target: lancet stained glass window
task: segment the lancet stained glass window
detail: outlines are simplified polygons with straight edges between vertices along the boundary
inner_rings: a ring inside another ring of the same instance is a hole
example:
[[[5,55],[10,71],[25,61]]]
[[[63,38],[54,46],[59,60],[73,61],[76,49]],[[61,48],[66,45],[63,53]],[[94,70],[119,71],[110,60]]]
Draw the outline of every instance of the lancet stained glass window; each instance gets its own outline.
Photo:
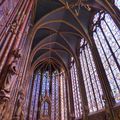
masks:
[[[39,88],[40,84],[40,73],[38,72],[36,73],[35,73],[33,78],[34,80],[33,90],[32,95],[32,99],[31,103],[32,101],[31,106],[31,115],[33,116],[31,116],[34,120],[36,118],[36,114],[38,101]]]
[[[82,114],[81,105],[80,91],[79,89],[78,80],[76,69],[76,65],[72,57],[71,62],[71,75],[72,85],[73,95],[74,101],[75,115],[76,118],[80,118]]]
[[[83,39],[81,39],[80,46],[80,61],[82,69],[83,77],[86,91],[88,103],[89,110],[90,112],[94,112],[99,110],[103,108],[104,104],[102,98],[103,93],[102,90],[100,82],[98,76],[95,66],[91,52],[89,46],[85,40]]]
[[[109,14],[101,11],[102,12],[97,13],[95,16],[93,21],[94,25],[93,32],[94,30],[93,36],[97,47],[103,64],[107,77],[109,81],[109,83],[111,87],[113,96],[115,99],[116,103],[120,102],[120,31]]]
[[[67,111],[68,113],[67,106],[67,97],[66,99],[67,93],[66,88],[65,73],[63,72],[58,72],[58,70],[54,71],[50,74],[50,71],[45,71],[41,73],[39,70],[34,74],[33,80],[34,80],[32,95],[31,107],[30,111],[31,113],[31,117],[32,119],[36,119],[38,115],[38,109],[40,112],[40,118],[43,119],[47,119],[58,120],[62,119],[63,120],[67,120]],[[39,106],[38,102],[39,103],[40,101],[40,106]]]
[[[60,113],[59,109],[60,111],[59,101],[60,103],[59,98],[60,100],[59,96],[60,98],[59,94],[60,90],[59,92],[59,75],[58,71],[55,71],[52,75],[52,109],[51,107],[52,114],[51,112],[52,116],[51,114],[51,119],[55,120],[59,120],[59,111]]]
[[[42,88],[42,96],[45,96],[45,92],[48,91],[49,91],[50,86],[49,85],[50,80],[49,76],[49,72],[47,70],[43,75]],[[48,93],[49,95],[49,92]]]
[[[42,105],[41,110],[42,114],[41,112],[42,116],[49,116],[49,103],[45,101]]]
[[[66,73],[62,72],[60,74],[60,94],[61,98],[60,96],[61,106],[61,119],[63,120],[67,120],[68,119],[67,112],[67,104],[66,91],[65,78],[65,74]]]
[[[120,0],[115,0],[115,4],[120,10]]]

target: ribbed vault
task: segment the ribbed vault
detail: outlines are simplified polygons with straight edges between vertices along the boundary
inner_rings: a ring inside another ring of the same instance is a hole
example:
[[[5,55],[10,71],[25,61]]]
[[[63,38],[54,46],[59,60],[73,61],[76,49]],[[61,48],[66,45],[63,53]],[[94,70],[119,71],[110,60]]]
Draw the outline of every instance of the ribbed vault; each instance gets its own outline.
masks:
[[[102,3],[104,3],[104,1],[99,4],[99,0],[90,0],[89,2],[85,2],[85,4],[90,4],[88,5],[92,8],[89,10],[84,7],[86,6],[81,6],[79,14],[79,16],[76,16],[75,11],[75,3],[77,6],[77,0],[76,1],[70,0],[69,3],[71,7],[71,9],[68,8],[63,0],[55,0],[51,1],[47,0],[38,0],[35,15],[34,25],[30,36],[32,43],[31,54],[30,58],[32,66],[39,66],[36,64],[46,64],[46,67],[50,60],[51,62],[50,64],[54,65],[55,67],[62,66],[58,63],[60,63],[67,67],[71,57],[73,56],[76,61],[77,50],[79,49],[79,45],[80,41],[83,37],[91,44],[89,29],[91,24],[91,19],[94,14],[100,9],[103,8]],[[40,65],[40,66],[44,68],[44,66]],[[74,6],[73,8],[73,4],[74,2]]]

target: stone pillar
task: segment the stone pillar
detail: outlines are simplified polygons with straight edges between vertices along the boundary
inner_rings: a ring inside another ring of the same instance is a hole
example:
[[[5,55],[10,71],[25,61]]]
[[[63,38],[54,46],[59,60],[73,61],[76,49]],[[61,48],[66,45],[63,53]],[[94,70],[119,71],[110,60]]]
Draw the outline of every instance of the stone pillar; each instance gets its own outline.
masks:
[[[20,31],[17,36],[15,42],[14,42],[12,50],[14,51],[15,50],[19,48],[19,45],[22,39],[22,36],[24,32],[26,26],[29,18],[31,9],[32,9],[33,1],[29,2],[31,1],[28,1],[26,6],[25,7],[25,8],[22,14],[23,15],[22,18],[22,22],[21,20],[22,23],[21,23],[19,31]],[[9,63],[14,59],[13,56],[10,56],[8,60],[8,64]],[[24,21],[25,22],[23,22],[23,21]]]
[[[82,118],[84,120],[88,120],[88,115],[89,111],[87,97],[85,87],[83,76],[81,67],[80,62],[79,54],[80,56],[79,51],[79,49],[77,52],[78,62],[76,62],[76,69],[77,73],[78,81],[80,91],[81,101],[83,115]]]
[[[69,98],[70,100],[69,95],[68,82],[68,75],[66,71],[65,74],[65,81],[66,93],[66,97],[67,109],[67,116],[68,120],[70,119],[70,103],[68,102],[70,102]]]
[[[13,45],[15,41],[18,41],[16,40],[18,36],[18,31],[20,31],[20,28],[22,24],[24,15],[25,13],[23,11],[26,11],[27,7],[26,9],[24,8],[26,3],[26,1],[24,1],[23,5],[22,5],[20,10],[16,17],[15,18],[13,22],[13,23],[10,24],[10,29],[9,29],[7,34],[6,34],[4,39],[6,39],[6,42],[4,43],[6,43],[3,47],[1,51],[0,67],[0,74],[1,72],[1,71],[7,60],[8,56],[10,52],[11,50],[11,52],[17,49],[16,48],[17,48],[18,50],[18,46],[15,48],[14,49]],[[21,13],[23,12],[24,14]],[[9,63],[8,61],[7,63]]]
[[[18,97],[15,108],[14,114],[12,120],[24,120],[24,112],[23,107],[24,103],[24,99],[25,95],[24,97],[24,91],[22,90],[21,89],[18,93]]]
[[[10,34],[8,36],[10,37],[7,37],[9,42],[8,41],[8,46],[6,50],[4,48],[4,53],[2,57],[0,63],[1,61],[0,71],[4,65],[4,69],[1,73],[1,75],[0,82],[2,83],[0,87],[0,102],[3,103],[2,105],[7,101],[9,101],[11,89],[11,85],[12,87],[14,82],[15,84],[15,81],[13,77],[12,79],[13,75],[17,74],[17,75],[20,73],[17,73],[18,61],[21,56],[19,46],[22,40],[22,35],[26,27],[26,23],[27,24],[30,13],[30,12],[32,8],[33,1],[24,1],[24,3],[21,8],[21,10],[20,10],[18,15],[16,16],[15,20],[12,25],[10,30],[11,30]],[[13,32],[14,34],[11,33]]]
[[[0,88],[0,105],[1,109],[3,107],[5,107],[6,102],[8,102],[10,98],[11,88],[14,82],[14,78],[13,77],[18,74],[17,65],[18,67],[18,61],[21,56],[20,52],[19,51],[19,50],[15,51],[14,50],[13,54],[15,58],[11,63],[12,64],[8,64],[7,69],[5,73],[1,78],[3,78],[4,81],[1,87]],[[2,112],[3,108],[2,110],[0,112]]]
[[[75,115],[74,104],[73,94],[72,87],[72,80],[70,71],[70,67],[69,69],[68,74],[68,81],[67,81],[69,93],[70,107],[70,120],[74,120],[75,119]]]
[[[29,98],[28,111],[27,116],[27,120],[29,120],[30,116],[31,107],[32,97],[34,84],[35,75],[33,75],[32,84],[30,94]]]
[[[51,97],[52,95],[52,73],[50,73],[50,88],[49,93]]]

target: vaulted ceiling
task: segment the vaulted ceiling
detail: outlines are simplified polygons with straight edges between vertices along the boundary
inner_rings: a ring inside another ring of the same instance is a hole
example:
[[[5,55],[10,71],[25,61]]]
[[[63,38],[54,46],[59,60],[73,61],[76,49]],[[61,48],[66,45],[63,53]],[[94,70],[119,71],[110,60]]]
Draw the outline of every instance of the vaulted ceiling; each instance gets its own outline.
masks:
[[[88,0],[88,1],[89,5],[92,6],[89,11],[85,6],[81,6],[80,9],[79,15],[78,17],[75,13],[75,8],[77,7],[72,7],[73,3],[78,0],[67,0],[71,7],[71,9],[70,10],[66,4],[65,4],[64,0],[37,0],[37,4],[34,22],[34,26],[32,32],[32,39],[33,39],[31,51],[31,61],[32,65],[41,67],[41,69],[47,69],[51,68],[48,66],[52,66],[52,69],[57,68],[63,67],[68,68],[68,66],[71,56],[76,57],[76,52],[79,48],[81,38],[85,37],[84,38],[89,41],[88,35],[91,24],[91,20],[94,14],[98,11],[101,6],[97,5],[95,1],[96,0]],[[86,2],[87,0],[83,0]]]

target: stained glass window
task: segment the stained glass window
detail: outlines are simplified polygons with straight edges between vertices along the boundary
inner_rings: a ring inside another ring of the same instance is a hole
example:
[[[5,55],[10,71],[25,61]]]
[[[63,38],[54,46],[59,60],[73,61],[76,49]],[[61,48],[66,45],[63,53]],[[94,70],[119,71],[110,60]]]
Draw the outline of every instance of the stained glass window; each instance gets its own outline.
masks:
[[[59,111],[60,113],[59,109],[60,111],[59,100],[59,75],[57,71],[55,71],[52,75],[52,105],[51,112],[52,110],[51,115],[52,113],[51,118],[51,119],[58,120],[59,120]]]
[[[120,0],[115,0],[115,4],[120,10]]]
[[[53,74],[52,79],[52,101],[51,114],[51,119],[55,120],[53,119],[55,119],[55,114],[54,116],[55,110],[55,88],[54,90],[55,86],[55,76]]]
[[[45,117],[49,115],[49,103],[45,101],[42,105],[41,110],[41,115]]]
[[[65,77],[65,73],[63,72],[61,72],[60,75],[60,94],[61,98],[60,96],[61,102],[61,119],[63,120],[67,120],[68,119],[67,116],[67,104],[66,91]]]
[[[82,114],[81,105],[80,91],[79,89],[78,80],[76,69],[76,65],[72,57],[71,64],[71,75],[72,85],[73,95],[74,101],[75,115],[76,118],[80,118]]]
[[[64,120],[65,120],[64,117],[65,116],[64,113],[64,96],[63,87],[63,83],[62,76],[60,76],[60,90],[61,102],[61,119]]]
[[[112,90],[112,93],[111,93],[115,99],[115,100],[117,103],[120,102],[120,31],[114,22],[109,14],[105,12],[101,12],[96,14],[93,21],[94,23],[94,27],[93,32],[94,30],[93,36],[97,47],[103,64],[108,80]]]
[[[49,71],[45,71],[41,73],[39,69],[35,74],[33,78],[34,81],[32,93],[32,98],[30,112],[30,118],[33,119],[37,119],[38,115],[38,110],[40,111],[39,116],[40,114],[40,119],[47,119],[58,120],[63,119],[61,120],[66,120],[68,119],[67,112],[67,97],[66,99],[67,93],[66,88],[65,73],[63,72],[58,72],[58,70],[52,72],[52,73]],[[39,103],[40,101],[40,105],[39,107]]]
[[[55,79],[56,77],[56,89],[55,87],[56,91],[55,93],[56,95],[56,101],[55,99],[56,105],[56,120],[59,120],[59,109],[60,111],[59,102],[59,74],[56,74]]]
[[[40,79],[41,81],[40,77],[40,73],[38,71],[34,76],[34,82],[32,94],[32,99],[31,103],[32,101],[31,106],[31,115],[33,116],[31,116],[34,120],[36,117],[37,110],[38,100],[39,93]]]
[[[39,71],[37,74],[37,78],[36,89],[36,94],[35,92],[36,96],[35,94],[34,108],[34,117],[33,115],[34,119],[36,119],[38,107],[37,108],[38,104],[39,96],[40,82],[41,78],[40,79],[41,75]]]
[[[100,82],[98,76],[97,72],[96,71],[95,65],[93,59],[89,46],[85,40],[83,39],[81,39],[80,46],[80,61],[82,69],[83,77],[86,91],[88,103],[89,110],[90,112],[94,112],[99,110],[103,108],[104,105],[103,104],[102,96],[103,94]]]

